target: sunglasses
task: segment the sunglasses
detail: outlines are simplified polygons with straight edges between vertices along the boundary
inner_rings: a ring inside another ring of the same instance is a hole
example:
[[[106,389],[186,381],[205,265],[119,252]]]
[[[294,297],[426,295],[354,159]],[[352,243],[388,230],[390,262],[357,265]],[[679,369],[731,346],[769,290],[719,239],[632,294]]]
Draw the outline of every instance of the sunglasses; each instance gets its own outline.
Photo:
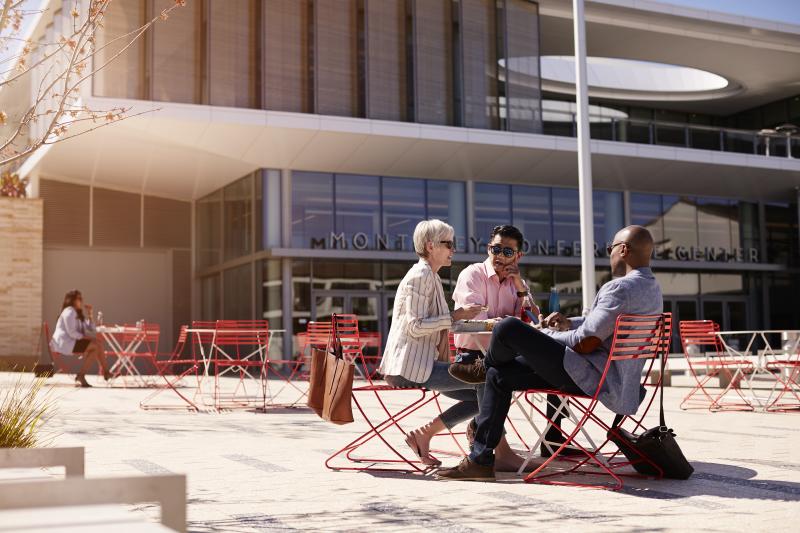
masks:
[[[454,241],[450,240],[443,240],[438,242],[443,245],[450,250],[453,250],[454,248]]]
[[[606,249],[608,255],[611,255],[612,252],[615,247],[621,245],[625,245],[629,247],[630,249],[630,247],[629,243],[625,242],[618,242],[607,246]]]
[[[505,257],[509,258],[514,256],[518,251],[509,247],[502,247],[498,245],[493,245],[489,247],[490,254],[495,255],[499,255],[502,253]]]

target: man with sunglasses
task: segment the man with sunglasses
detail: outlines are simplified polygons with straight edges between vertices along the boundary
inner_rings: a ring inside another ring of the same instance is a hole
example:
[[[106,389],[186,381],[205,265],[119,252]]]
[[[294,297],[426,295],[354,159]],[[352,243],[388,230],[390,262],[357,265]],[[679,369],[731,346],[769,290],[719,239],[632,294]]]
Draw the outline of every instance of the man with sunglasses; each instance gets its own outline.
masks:
[[[485,383],[471,453],[456,467],[439,471],[437,475],[441,480],[495,480],[494,451],[503,434],[503,428],[514,391],[532,389],[555,389],[571,394],[592,395],[596,391],[607,362],[617,317],[623,314],[654,315],[663,313],[663,300],[660,287],[649,266],[654,244],[651,233],[642,226],[628,226],[618,232],[608,249],[613,279],[599,290],[586,317],[568,318],[556,312],[541,321],[538,330],[515,319],[506,319],[495,326],[485,360],[469,364],[453,364],[448,371],[452,376],[468,384]],[[597,399],[614,414],[635,414],[643,397],[641,383],[644,358],[616,362],[610,369]]]
[[[475,320],[500,319],[510,316],[519,317],[527,301],[531,303],[531,313],[538,317],[540,311],[530,298],[529,287],[520,274],[519,263],[523,255],[522,249],[524,238],[520,230],[513,225],[500,225],[493,228],[487,248],[488,257],[485,261],[470,265],[460,273],[453,295],[456,308],[474,305],[481,305],[485,310],[477,316]],[[479,340],[468,334],[455,334],[454,339],[457,352],[456,363],[470,364],[483,355]],[[516,471],[524,460],[515,454],[503,438],[498,446],[496,456],[496,470],[501,471]],[[472,420],[467,429],[467,438],[471,445],[477,421]],[[547,438],[553,442],[563,437],[556,429]]]

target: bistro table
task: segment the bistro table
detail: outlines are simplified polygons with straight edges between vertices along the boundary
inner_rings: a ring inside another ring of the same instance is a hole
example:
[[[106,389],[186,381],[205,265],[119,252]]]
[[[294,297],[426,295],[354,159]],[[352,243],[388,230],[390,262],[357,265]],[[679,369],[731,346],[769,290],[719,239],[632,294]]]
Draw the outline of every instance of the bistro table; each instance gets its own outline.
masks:
[[[106,325],[96,326],[97,331],[116,358],[109,370],[112,376],[109,385],[118,377],[130,376],[141,386],[145,387],[152,384],[140,372],[135,366],[134,358],[144,356],[152,358],[155,368],[155,356],[152,352],[154,347],[149,346],[146,341],[146,331],[141,327],[136,326]]]
[[[727,385],[718,398],[723,398],[731,388],[737,388],[741,391],[746,390],[749,396],[742,396],[746,401],[750,400],[754,410],[767,411],[774,401],[775,394],[784,391],[785,384],[768,365],[780,358],[792,360],[800,360],[800,330],[737,330],[715,332],[723,346],[726,353],[732,358],[749,360],[753,361],[753,371],[749,373],[744,371],[743,367],[738,367]],[[758,377],[764,378],[773,385],[766,396],[763,394],[767,389],[753,387]],[[774,348],[768,337],[777,336],[781,339],[785,335],[791,338],[786,345]],[[736,338],[745,339],[744,348],[740,349],[741,343],[734,346]],[[763,347],[758,348],[757,343],[763,343]]]
[[[213,380],[209,373],[214,352],[218,351],[226,357],[230,358],[216,343],[216,336],[217,330],[213,328],[190,328],[186,329],[187,335],[194,335],[199,349],[203,367],[202,374],[198,374],[198,384],[194,398],[195,402],[203,404],[207,408],[216,409],[215,405],[214,388]],[[261,376],[265,374],[269,361],[268,354],[274,334],[283,334],[286,330],[269,329],[266,346],[260,347],[247,357],[258,355],[262,361]],[[248,329],[232,329],[226,328],[225,333],[230,334],[240,333],[245,334],[253,331]],[[211,391],[206,394],[206,387],[211,387]],[[210,398],[211,404],[207,403]]]

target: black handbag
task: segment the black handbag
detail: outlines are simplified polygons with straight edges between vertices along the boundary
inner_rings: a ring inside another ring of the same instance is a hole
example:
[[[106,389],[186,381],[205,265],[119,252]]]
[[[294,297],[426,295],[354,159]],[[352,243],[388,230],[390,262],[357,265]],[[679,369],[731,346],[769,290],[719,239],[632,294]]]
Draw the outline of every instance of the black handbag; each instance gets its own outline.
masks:
[[[660,416],[659,426],[649,429],[638,435],[632,433],[624,429],[617,427],[623,416],[617,415],[607,436],[619,449],[631,463],[634,469],[639,473],[644,475],[686,480],[690,477],[694,469],[685,457],[676,440],[674,431],[666,426],[663,405],[663,379],[666,363],[665,356],[661,354],[661,367]]]

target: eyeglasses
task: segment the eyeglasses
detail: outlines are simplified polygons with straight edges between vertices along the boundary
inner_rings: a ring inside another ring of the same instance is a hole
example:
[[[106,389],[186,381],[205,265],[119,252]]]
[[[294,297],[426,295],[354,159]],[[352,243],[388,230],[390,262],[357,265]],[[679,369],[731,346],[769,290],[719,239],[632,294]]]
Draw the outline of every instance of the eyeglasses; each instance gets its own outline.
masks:
[[[504,256],[509,258],[514,256],[518,251],[509,247],[502,247],[498,245],[493,245],[489,247],[490,254],[495,255],[499,255],[502,253]]]
[[[443,245],[450,250],[453,250],[454,248],[454,241],[450,240],[443,240],[441,241],[438,242]]]
[[[606,249],[608,255],[611,255],[612,252],[615,247],[619,245],[625,245],[629,247],[630,249],[630,244],[627,242],[622,242],[622,241],[607,246]]]

